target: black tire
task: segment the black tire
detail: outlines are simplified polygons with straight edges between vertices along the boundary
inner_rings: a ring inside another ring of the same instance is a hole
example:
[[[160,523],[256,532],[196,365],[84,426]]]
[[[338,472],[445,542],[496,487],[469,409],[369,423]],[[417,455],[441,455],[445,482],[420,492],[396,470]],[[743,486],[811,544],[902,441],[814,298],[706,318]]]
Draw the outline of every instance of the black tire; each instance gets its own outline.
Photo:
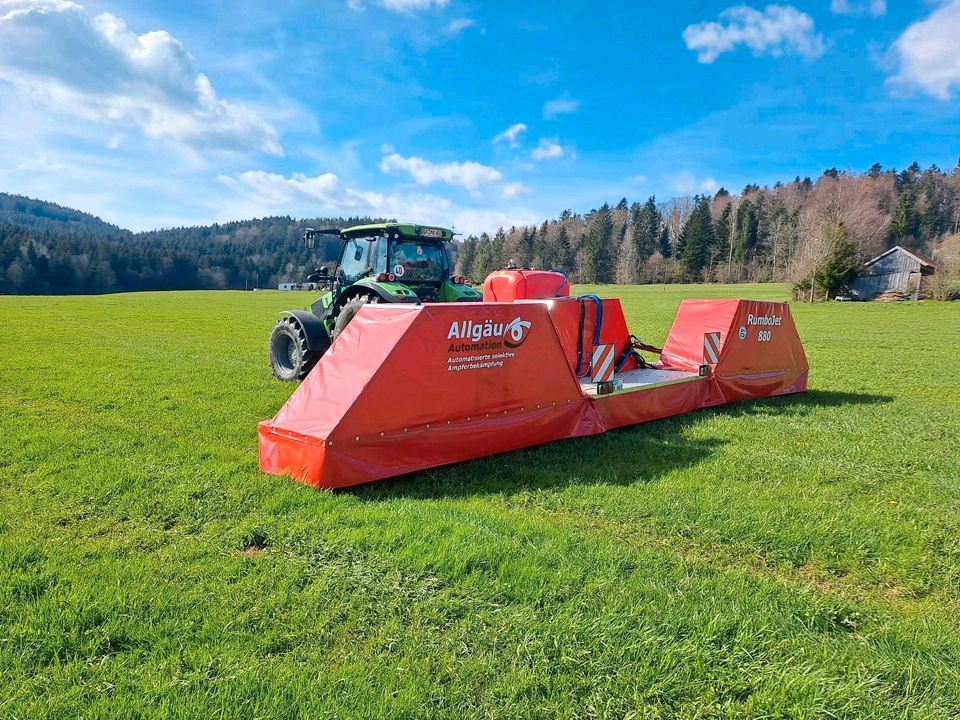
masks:
[[[300,324],[295,318],[287,317],[279,320],[275,325],[270,335],[268,347],[271,370],[276,378],[283,381],[301,381],[309,372],[320,358],[322,353],[309,350],[307,346],[306,336]]]
[[[374,296],[362,295],[351,299],[342,307],[336,319],[334,329],[332,335],[332,339],[336,339],[347,325],[359,311],[362,306],[368,303],[374,303],[378,302],[379,298]]]

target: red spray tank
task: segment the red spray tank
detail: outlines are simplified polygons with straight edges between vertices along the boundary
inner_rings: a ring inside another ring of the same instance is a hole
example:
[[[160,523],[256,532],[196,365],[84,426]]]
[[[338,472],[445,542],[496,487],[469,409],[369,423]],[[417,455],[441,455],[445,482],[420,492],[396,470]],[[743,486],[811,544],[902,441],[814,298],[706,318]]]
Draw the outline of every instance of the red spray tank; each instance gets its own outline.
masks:
[[[566,276],[563,272],[522,269],[510,269],[492,272],[486,279],[483,288],[483,302],[511,302],[521,299],[544,299],[570,296],[570,286]]]

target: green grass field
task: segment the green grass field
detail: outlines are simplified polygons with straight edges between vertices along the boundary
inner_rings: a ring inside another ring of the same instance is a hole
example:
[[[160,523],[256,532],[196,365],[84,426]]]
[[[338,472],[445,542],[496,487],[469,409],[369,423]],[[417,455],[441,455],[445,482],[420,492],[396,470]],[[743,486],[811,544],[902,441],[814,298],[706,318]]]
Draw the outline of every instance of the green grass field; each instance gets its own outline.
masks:
[[[275,413],[293,388],[272,379],[265,360],[265,340],[278,310],[312,298],[282,293],[191,292],[59,298],[0,297],[0,718],[370,718],[379,717],[776,718],[957,718],[960,705],[960,303],[794,305],[794,313],[813,369],[808,394],[709,410],[591,438],[562,442],[333,494],[257,472],[256,423]],[[648,341],[661,342],[682,296],[738,296],[785,300],[785,286],[604,288],[623,297],[632,330]]]

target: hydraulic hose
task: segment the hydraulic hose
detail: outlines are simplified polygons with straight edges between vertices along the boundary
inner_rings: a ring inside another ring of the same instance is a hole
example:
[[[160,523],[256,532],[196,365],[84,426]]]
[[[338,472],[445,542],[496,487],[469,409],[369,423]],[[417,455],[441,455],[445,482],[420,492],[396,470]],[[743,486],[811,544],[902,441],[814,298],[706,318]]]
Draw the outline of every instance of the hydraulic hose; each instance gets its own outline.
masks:
[[[589,362],[586,371],[581,372],[583,361],[583,343],[585,327],[585,314],[586,300],[592,300],[596,307],[596,322],[593,340],[593,345],[599,344],[603,313],[603,309],[602,302],[599,297],[594,294],[586,294],[576,297],[580,303],[580,314],[578,336],[577,355],[576,374],[578,378],[586,375],[589,371]]]

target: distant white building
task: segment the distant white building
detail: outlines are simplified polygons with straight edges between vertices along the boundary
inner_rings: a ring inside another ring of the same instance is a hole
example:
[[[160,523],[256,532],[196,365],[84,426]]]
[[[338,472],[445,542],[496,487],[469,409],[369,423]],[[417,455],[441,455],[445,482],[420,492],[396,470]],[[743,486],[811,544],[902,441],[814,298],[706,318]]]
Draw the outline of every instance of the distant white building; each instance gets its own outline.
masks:
[[[278,290],[283,291],[317,291],[319,288],[319,284],[311,282],[302,282],[300,283],[280,283],[278,286]]]

